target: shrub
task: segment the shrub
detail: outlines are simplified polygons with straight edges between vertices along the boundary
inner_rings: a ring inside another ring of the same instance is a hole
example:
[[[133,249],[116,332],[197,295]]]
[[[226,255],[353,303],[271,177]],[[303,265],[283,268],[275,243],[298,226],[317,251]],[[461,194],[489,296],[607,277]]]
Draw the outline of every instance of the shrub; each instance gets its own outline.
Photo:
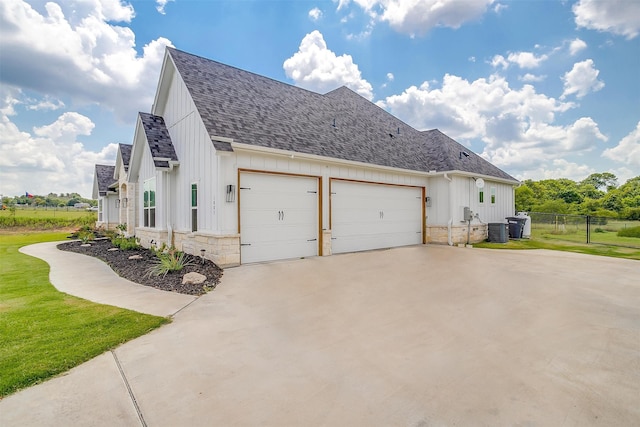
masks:
[[[598,227],[594,229],[594,232],[597,233],[603,233],[606,231],[602,229],[603,228]]]
[[[111,241],[113,245],[123,250],[132,250],[140,248],[139,240],[135,236],[127,237],[129,238],[119,235],[112,237]]]
[[[95,236],[92,230],[80,230],[77,234],[78,239],[80,239],[83,244],[85,244],[91,241],[95,240]]]
[[[170,272],[181,271],[185,266],[192,265],[192,261],[188,260],[189,256],[183,252],[175,250],[174,247],[167,252],[158,254],[158,258],[153,266],[148,269],[147,273],[150,277],[152,275],[165,277]]]
[[[620,237],[631,237],[640,238],[640,225],[635,227],[620,229],[616,234]]]

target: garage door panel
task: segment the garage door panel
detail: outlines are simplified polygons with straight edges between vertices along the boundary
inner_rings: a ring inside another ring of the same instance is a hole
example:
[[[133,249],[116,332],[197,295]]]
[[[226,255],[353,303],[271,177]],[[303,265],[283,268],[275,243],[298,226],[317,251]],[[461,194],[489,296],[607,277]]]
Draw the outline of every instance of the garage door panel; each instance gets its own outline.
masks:
[[[337,253],[418,244],[422,243],[423,224],[422,217],[422,189],[417,187],[409,187],[333,180],[332,185],[332,202],[331,206],[332,232],[332,251]]]
[[[243,263],[312,256],[318,253],[318,178],[241,172],[240,220],[241,240],[241,259]]]

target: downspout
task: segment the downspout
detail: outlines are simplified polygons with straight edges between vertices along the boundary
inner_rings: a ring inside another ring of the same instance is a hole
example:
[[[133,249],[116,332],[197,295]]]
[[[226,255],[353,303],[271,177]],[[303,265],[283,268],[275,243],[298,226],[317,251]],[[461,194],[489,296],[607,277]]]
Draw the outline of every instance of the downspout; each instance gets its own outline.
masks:
[[[173,233],[171,217],[171,205],[170,201],[171,199],[170,170],[165,172],[166,181],[165,184],[166,191],[165,192],[166,196],[165,205],[166,222],[167,232],[167,245],[169,248],[173,247]]]
[[[449,199],[450,217],[448,221],[448,242],[449,246],[453,246],[452,236],[452,232],[453,216],[452,218],[453,209],[452,204],[453,206],[453,198],[452,191],[453,189],[452,178],[449,177],[447,173],[444,173],[444,178],[449,181]]]

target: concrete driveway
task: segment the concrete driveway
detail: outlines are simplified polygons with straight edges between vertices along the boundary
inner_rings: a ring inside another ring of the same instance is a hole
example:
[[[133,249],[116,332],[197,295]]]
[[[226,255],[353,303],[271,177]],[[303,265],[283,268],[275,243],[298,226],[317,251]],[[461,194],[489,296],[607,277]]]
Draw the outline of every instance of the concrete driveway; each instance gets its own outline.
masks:
[[[537,426],[640,425],[640,262],[549,251],[498,251],[437,246],[424,246],[239,267],[226,270],[220,286],[176,314],[173,323],[124,345],[77,368],[66,375],[8,397],[0,403],[1,425],[65,425],[238,426],[259,425],[292,426],[399,425],[403,426],[516,425]]]

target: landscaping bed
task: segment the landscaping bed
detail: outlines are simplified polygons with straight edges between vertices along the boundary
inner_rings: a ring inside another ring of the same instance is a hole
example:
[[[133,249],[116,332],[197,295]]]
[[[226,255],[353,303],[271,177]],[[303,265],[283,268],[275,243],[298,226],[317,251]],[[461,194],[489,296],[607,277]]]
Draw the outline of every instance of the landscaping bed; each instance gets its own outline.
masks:
[[[99,239],[89,242],[89,246],[83,245],[81,241],[75,241],[59,244],[58,249],[78,253],[98,258],[105,262],[120,276],[135,283],[156,288],[162,290],[191,295],[201,295],[213,289],[219,282],[223,272],[216,264],[208,260],[190,255],[185,256],[186,264],[181,271],[168,272],[165,276],[149,274],[149,270],[157,264],[158,258],[151,250],[142,248],[123,250],[116,248],[109,239]],[[192,271],[206,276],[206,280],[199,284],[183,284],[183,275]],[[108,250],[113,248],[117,250]]]

